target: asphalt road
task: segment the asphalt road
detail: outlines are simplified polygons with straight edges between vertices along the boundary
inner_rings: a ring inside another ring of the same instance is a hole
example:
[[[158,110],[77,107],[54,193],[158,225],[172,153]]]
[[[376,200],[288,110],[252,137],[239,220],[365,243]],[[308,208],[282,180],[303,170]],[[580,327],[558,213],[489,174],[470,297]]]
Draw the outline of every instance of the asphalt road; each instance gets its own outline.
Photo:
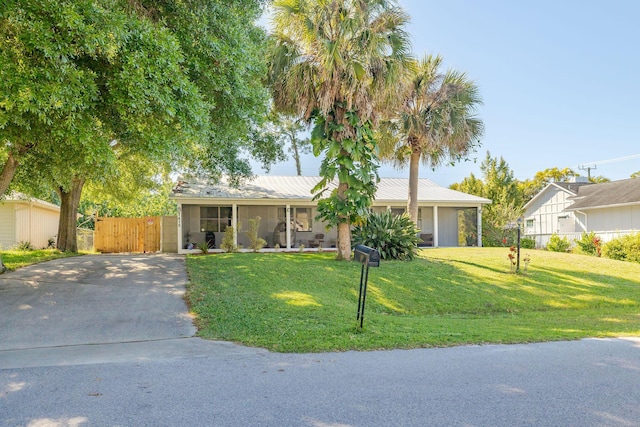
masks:
[[[47,276],[36,280],[25,269],[0,279],[0,426],[302,426],[325,427],[352,426],[640,426],[640,339],[600,339],[521,345],[491,345],[434,349],[308,354],[279,354],[222,342],[210,342],[195,338],[181,296],[186,282],[182,257],[115,257],[76,259],[86,265],[64,264],[58,271],[76,270],[76,275]],[[108,307],[115,330],[82,332],[82,322],[68,320],[55,306],[74,311],[70,303],[81,304],[93,301],[83,313],[97,322],[101,307]],[[151,298],[155,306],[165,304],[165,310],[150,309],[155,315],[138,313],[141,298]],[[58,268],[48,262],[36,268],[47,270]],[[52,337],[45,337],[55,331],[59,343]],[[21,328],[7,333],[7,327]],[[142,334],[148,327],[150,336]]]

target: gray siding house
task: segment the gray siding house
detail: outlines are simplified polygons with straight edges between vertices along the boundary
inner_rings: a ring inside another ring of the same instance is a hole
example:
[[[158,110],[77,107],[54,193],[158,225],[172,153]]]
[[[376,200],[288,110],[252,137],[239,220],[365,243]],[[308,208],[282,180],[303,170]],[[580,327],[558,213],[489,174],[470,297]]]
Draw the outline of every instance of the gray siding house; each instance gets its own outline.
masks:
[[[320,177],[296,176],[259,176],[235,189],[226,182],[211,183],[201,178],[190,178],[179,181],[170,197],[178,203],[178,253],[188,253],[198,250],[193,246],[205,241],[215,241],[215,252],[220,246],[224,232],[229,225],[234,227],[236,244],[248,247],[249,241],[246,235],[250,219],[261,217],[259,236],[267,240],[267,247],[297,248],[302,245],[306,248],[329,248],[336,245],[337,229],[326,229],[325,223],[315,220],[318,205],[312,199],[311,189],[320,181]],[[481,218],[482,206],[492,202],[487,199],[444,188],[427,179],[421,179],[419,183],[419,216],[417,225],[426,244],[432,246],[454,246],[469,244],[461,242],[458,233],[464,212],[473,211],[477,216],[474,245],[481,246]],[[406,209],[408,186],[408,179],[398,178],[381,178],[372,209],[377,211],[389,209],[401,215]]]

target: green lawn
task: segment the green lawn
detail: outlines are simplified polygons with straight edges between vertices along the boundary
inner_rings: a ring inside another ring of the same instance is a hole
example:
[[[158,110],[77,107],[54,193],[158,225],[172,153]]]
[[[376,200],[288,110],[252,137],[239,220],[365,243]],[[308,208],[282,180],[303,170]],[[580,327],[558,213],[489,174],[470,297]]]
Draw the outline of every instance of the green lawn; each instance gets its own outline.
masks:
[[[17,250],[0,251],[0,256],[8,270],[14,270],[18,268],[37,263],[54,259],[72,256],[76,256],[79,254],[61,252],[54,249],[45,249],[41,250],[31,250],[27,251]]]
[[[383,261],[379,268],[371,268],[363,331],[357,327],[356,318],[360,264],[335,261],[333,253],[253,253],[189,256],[186,261],[190,277],[187,299],[196,318],[200,336],[210,339],[227,340],[284,352],[308,352],[357,349],[361,350],[423,347],[491,343],[518,343],[538,341],[577,339],[587,337],[640,336],[640,265],[580,255],[528,250],[522,252],[532,258],[526,274],[510,274],[507,248],[424,249],[413,262]]]

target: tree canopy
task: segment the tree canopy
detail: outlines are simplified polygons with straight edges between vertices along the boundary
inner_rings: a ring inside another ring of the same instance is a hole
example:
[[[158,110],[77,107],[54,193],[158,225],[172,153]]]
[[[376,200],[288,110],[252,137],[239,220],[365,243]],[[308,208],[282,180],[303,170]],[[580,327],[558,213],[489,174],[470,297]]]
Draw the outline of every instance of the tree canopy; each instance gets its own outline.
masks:
[[[481,165],[482,179],[477,178],[472,174],[460,183],[451,185],[450,188],[490,199],[492,203],[484,207],[482,216],[483,246],[498,246],[503,245],[503,239],[507,238],[506,230],[510,224],[513,224],[522,213],[523,200],[519,182],[514,176],[513,172],[503,158],[493,158],[488,151]]]
[[[276,110],[309,120],[315,120],[312,141],[315,156],[324,155],[320,171],[321,181],[313,190],[316,195],[320,217],[338,228],[338,258],[349,259],[351,252],[351,222],[365,213],[371,203],[378,179],[377,173],[376,144],[372,131],[372,126],[380,112],[382,95],[398,81],[406,66],[409,43],[405,28],[409,16],[391,0],[276,0],[273,5],[274,41],[270,54],[269,80]],[[337,179],[337,187],[332,186]]]
[[[0,177],[0,194],[4,194],[19,169],[20,187],[43,189],[46,185],[58,191],[63,206],[57,246],[64,250],[75,250],[75,216],[83,186],[87,182],[107,188],[116,182],[126,187],[139,185],[169,166],[175,169],[200,170],[215,176],[225,172],[237,177],[251,174],[247,154],[267,163],[276,159],[280,150],[273,140],[253,138],[266,114],[268,95],[261,82],[266,70],[264,54],[265,34],[253,24],[261,10],[261,2],[249,0],[230,3],[217,1],[45,0],[6,0],[0,14],[0,160],[4,163]]]
[[[526,180],[521,183],[521,190],[523,194],[523,200],[525,203],[534,197],[547,185],[552,182],[566,182],[575,177],[580,176],[576,172],[569,168],[560,169],[556,167],[548,168],[535,174],[534,178]]]
[[[420,162],[432,167],[438,166],[446,162],[454,162],[466,157],[478,144],[484,128],[483,123],[475,114],[482,102],[477,85],[464,74],[453,70],[441,71],[442,56],[427,55],[413,66],[407,76],[398,85],[398,90],[393,96],[399,99],[397,110],[391,110],[390,115],[381,128],[381,156],[393,160],[398,167],[409,165],[409,182],[407,210],[411,219],[416,223],[418,218],[418,170]]]

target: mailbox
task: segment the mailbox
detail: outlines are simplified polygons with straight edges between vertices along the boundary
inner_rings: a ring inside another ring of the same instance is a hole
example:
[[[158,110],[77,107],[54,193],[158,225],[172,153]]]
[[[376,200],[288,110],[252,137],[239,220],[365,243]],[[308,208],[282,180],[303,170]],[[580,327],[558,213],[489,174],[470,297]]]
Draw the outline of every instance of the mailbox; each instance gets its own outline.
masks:
[[[380,263],[380,253],[375,249],[361,244],[357,244],[354,249],[354,259],[360,263],[369,267],[379,267]]]
[[[362,265],[360,279],[358,303],[358,310],[356,320],[360,320],[360,328],[363,328],[363,323],[368,276],[369,267],[379,267],[380,263],[380,254],[376,249],[360,244],[359,244],[354,247],[354,260],[358,262]]]

